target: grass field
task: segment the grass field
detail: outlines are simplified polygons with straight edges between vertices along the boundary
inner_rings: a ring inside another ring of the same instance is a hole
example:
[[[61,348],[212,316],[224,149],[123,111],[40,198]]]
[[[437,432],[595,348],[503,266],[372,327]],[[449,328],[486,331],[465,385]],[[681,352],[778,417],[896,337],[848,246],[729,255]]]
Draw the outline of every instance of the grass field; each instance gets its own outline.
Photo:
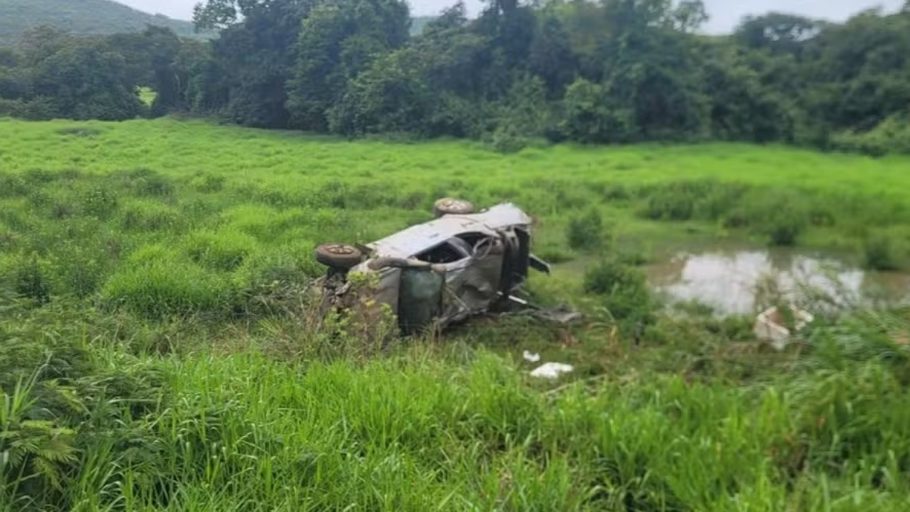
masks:
[[[0,510],[907,510],[910,504],[910,356],[906,344],[910,323],[906,311],[854,312],[823,318],[791,352],[771,353],[751,338],[748,319],[666,315],[642,289],[634,266],[679,247],[723,238],[829,250],[871,267],[907,269],[910,258],[910,158],[824,154],[786,147],[727,144],[608,147],[542,146],[503,156],[471,142],[348,141],[171,119],[114,123],[0,121],[0,483]],[[464,197],[482,205],[512,200],[536,216],[537,253],[559,264],[554,278],[533,280],[531,290],[540,303],[567,302],[587,313],[586,323],[568,329],[519,317],[478,319],[439,338],[389,339],[375,327],[344,318],[328,325],[313,318],[305,298],[307,285],[323,271],[312,259],[312,249],[322,241],[366,242],[430,217],[431,202],[442,196]],[[579,366],[572,379],[546,385],[526,378],[529,365],[509,355],[529,346]]]

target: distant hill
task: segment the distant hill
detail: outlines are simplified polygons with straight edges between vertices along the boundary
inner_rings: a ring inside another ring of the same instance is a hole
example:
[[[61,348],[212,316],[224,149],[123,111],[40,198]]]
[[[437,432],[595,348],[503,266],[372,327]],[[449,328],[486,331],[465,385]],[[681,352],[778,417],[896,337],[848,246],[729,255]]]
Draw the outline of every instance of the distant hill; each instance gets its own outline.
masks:
[[[201,37],[194,33],[193,24],[186,21],[175,20],[162,15],[148,14],[109,0],[0,0],[0,45],[14,44],[24,32],[33,27],[44,25],[51,26],[78,35],[106,34],[143,31],[147,24],[170,28],[179,35],[187,37]]]

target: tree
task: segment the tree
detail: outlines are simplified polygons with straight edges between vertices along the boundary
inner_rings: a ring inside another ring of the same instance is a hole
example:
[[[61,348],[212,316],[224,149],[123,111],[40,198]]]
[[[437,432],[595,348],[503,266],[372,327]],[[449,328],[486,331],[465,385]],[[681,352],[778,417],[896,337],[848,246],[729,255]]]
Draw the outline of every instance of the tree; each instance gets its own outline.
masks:
[[[255,11],[265,6],[265,2],[254,0],[208,0],[204,3],[195,4],[193,18],[194,24],[198,30],[222,30],[237,24],[241,18],[255,13]]]
[[[76,119],[122,120],[137,117],[143,108],[136,92],[137,85],[130,75],[124,57],[93,41],[81,43],[69,45],[38,63],[33,71],[33,96],[51,99],[60,115]]]
[[[561,96],[565,87],[573,80],[576,73],[576,59],[571,47],[569,37],[560,20],[552,15],[543,15],[540,27],[533,40],[529,52],[528,65],[531,72],[542,78],[551,97],[556,96]]]
[[[17,66],[19,62],[20,57],[13,48],[0,47],[0,67],[5,68],[13,68]]]
[[[350,135],[389,132],[404,132],[426,135],[435,97],[416,67],[411,64],[414,54],[413,50],[404,50],[386,55],[378,59],[365,71],[352,80],[338,104],[328,109],[327,116],[331,131]]]
[[[568,139],[588,143],[614,143],[631,141],[637,136],[633,111],[612,104],[605,86],[583,79],[578,79],[567,88],[564,103],[565,116],[562,125],[562,131]]]
[[[818,35],[822,27],[820,22],[799,16],[772,12],[766,15],[755,17],[747,17],[735,30],[734,36],[739,43],[754,49],[765,49],[778,53],[799,54],[805,46],[806,42]]]
[[[221,29],[219,36],[212,44],[212,64],[199,68],[209,74],[216,69],[221,75],[217,82],[210,78],[195,81],[196,85],[206,83],[215,89],[204,95],[197,90],[193,95],[198,99],[205,96],[206,100],[193,102],[198,107],[204,106],[212,111],[225,114],[238,123],[252,126],[278,128],[287,127],[290,116],[286,108],[286,84],[291,77],[295,56],[295,46],[303,19],[307,17],[317,0],[208,0],[206,4],[197,6],[193,17],[198,29],[216,28]],[[221,103],[213,104],[217,99]]]
[[[105,47],[111,51],[121,54],[125,59],[128,73],[137,84],[150,87],[156,92],[156,97],[151,109],[151,114],[157,117],[185,107],[182,99],[185,86],[175,67],[176,58],[182,47],[182,43],[176,34],[168,28],[152,26],[148,26],[143,32],[134,34],[116,34],[105,39]],[[185,44],[198,44],[192,41]]]
[[[777,88],[763,84],[761,73],[752,67],[753,62],[746,55],[724,45],[717,45],[706,50],[711,54],[704,64],[703,87],[709,103],[710,134],[715,138],[731,140],[743,140],[763,143],[775,140],[792,141],[794,134],[794,121],[791,111],[794,107],[786,101]]]
[[[400,0],[334,0],[318,5],[304,22],[296,45],[297,55],[293,76],[287,86],[288,95],[287,106],[290,112],[293,126],[303,129],[323,131],[329,128],[328,110],[344,97],[348,83],[369,67],[373,61],[389,51],[400,47],[407,41],[410,21],[407,4]]]
[[[811,86],[806,98],[806,107],[811,116],[821,119],[835,129],[851,129],[864,131],[872,128],[894,113],[904,112],[910,100],[910,17],[900,15],[884,16],[874,11],[868,11],[852,18],[846,24],[827,27],[813,39],[807,49],[806,80]]]
[[[674,27],[678,30],[684,32],[694,32],[709,20],[709,16],[702,0],[681,0],[672,15]]]

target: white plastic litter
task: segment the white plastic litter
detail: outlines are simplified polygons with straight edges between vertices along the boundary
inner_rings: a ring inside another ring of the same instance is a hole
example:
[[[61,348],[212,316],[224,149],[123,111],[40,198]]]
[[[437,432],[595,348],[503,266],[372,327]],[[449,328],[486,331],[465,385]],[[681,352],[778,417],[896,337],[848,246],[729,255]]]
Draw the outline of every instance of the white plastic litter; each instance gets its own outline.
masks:
[[[777,350],[783,350],[789,343],[791,337],[794,333],[784,325],[784,321],[778,308],[774,307],[765,311],[758,316],[753,330],[758,339],[770,342],[773,347]],[[791,309],[796,321],[795,330],[797,333],[814,320],[814,316],[809,312],[796,308]]]
[[[574,372],[574,367],[570,365],[561,363],[545,363],[530,373],[531,376],[536,378],[557,379],[563,374]]]
[[[527,361],[533,363],[539,362],[541,358],[539,354],[535,353],[532,353],[526,350],[523,353],[523,358]]]

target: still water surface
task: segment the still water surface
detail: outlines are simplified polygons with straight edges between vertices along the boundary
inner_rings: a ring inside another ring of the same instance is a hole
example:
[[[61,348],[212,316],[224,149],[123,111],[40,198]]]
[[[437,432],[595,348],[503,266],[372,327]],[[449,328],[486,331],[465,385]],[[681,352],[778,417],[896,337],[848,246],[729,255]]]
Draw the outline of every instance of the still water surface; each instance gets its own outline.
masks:
[[[720,314],[750,314],[767,305],[769,296],[780,294],[798,302],[804,302],[812,298],[846,307],[872,303],[904,303],[910,299],[910,274],[865,271],[833,257],[777,249],[735,248],[720,248],[698,251],[681,251],[668,260],[646,267],[650,285],[671,302],[696,302],[709,306]],[[778,292],[766,293],[775,288]]]

